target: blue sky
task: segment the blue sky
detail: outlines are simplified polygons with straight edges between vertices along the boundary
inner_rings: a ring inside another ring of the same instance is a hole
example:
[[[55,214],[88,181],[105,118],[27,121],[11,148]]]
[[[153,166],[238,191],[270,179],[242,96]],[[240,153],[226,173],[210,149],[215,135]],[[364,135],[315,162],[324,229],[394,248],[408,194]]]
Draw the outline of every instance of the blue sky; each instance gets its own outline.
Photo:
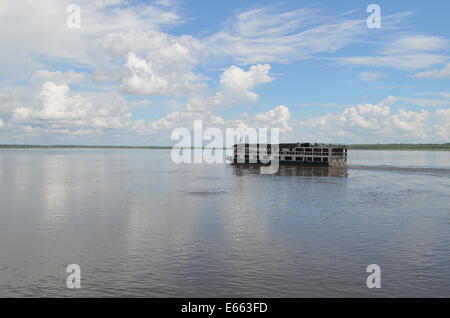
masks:
[[[204,127],[231,128],[279,127],[284,141],[312,141],[358,143],[424,142],[450,142],[450,29],[448,1],[315,1],[208,1],[204,0],[178,1],[171,0],[139,1],[108,0],[98,1],[5,1],[0,6],[0,39],[2,46],[0,57],[0,143],[56,144],[164,145],[173,143],[170,139],[171,132],[178,127],[191,128],[194,120],[203,120]],[[381,28],[368,28],[366,7],[373,2],[381,8]],[[68,6],[72,3],[78,4],[80,28],[69,28],[67,20],[79,22]]]

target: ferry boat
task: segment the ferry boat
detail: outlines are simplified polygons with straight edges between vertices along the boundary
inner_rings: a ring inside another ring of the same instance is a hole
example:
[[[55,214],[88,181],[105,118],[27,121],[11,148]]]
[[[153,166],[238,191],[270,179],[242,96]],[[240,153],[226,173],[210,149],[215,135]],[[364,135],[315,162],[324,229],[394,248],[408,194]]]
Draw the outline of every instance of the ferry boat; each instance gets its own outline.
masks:
[[[314,143],[286,143],[277,145],[243,144],[238,144],[233,146],[233,156],[226,158],[234,164],[270,164],[272,160],[278,160],[280,165],[314,166],[323,167],[347,167],[347,157],[348,147],[345,145],[341,145]]]

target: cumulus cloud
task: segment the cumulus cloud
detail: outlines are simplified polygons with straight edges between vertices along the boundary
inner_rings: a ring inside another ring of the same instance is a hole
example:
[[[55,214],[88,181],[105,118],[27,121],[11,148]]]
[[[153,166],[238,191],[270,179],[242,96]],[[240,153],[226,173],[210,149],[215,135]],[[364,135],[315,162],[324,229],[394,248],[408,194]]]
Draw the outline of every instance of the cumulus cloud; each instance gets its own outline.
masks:
[[[2,47],[0,54],[0,72],[11,76],[20,77],[32,70],[42,68],[41,60],[35,57],[43,57],[49,60],[56,59],[91,65],[100,61],[93,59],[92,50],[92,40],[106,34],[136,29],[156,29],[163,26],[173,25],[183,22],[176,6],[170,2],[163,4],[157,1],[151,3],[138,1],[114,0],[80,0],[76,2],[81,7],[81,29],[71,29],[66,26],[67,8],[74,1],[68,0],[54,0],[24,1],[2,0],[0,15],[0,40]]]
[[[241,118],[233,120],[228,120],[225,122],[227,126],[239,129],[244,132],[250,129],[271,128],[275,128],[279,129],[281,134],[280,138],[285,139],[293,130],[291,121],[291,114],[287,106],[279,105],[274,108],[269,110],[265,112],[259,113],[253,116],[246,114],[242,114]]]
[[[273,78],[268,75],[270,69],[270,65],[266,64],[263,65],[259,64],[257,65],[251,66],[247,72],[236,66],[232,66],[223,73],[220,78],[221,92],[223,96],[229,96],[233,99],[255,101],[258,99],[258,95],[252,91],[257,85],[273,81]]]
[[[446,142],[450,142],[450,108],[448,109],[441,109],[437,110],[435,114],[438,122],[434,127],[436,135]]]
[[[188,49],[177,43],[172,46],[170,51],[164,56],[165,60],[158,60],[158,59],[147,61],[138,57],[135,53],[128,53],[125,66],[125,75],[121,81],[121,89],[125,94],[147,96],[173,96],[178,97],[196,92],[205,87],[205,84],[201,82],[204,78],[190,71],[192,62],[189,58],[189,54]]]
[[[114,32],[95,38],[92,42],[91,53],[98,61],[103,61],[93,73],[93,79],[98,83],[119,80],[122,92],[129,95],[176,97],[180,97],[197,92],[206,86],[204,77],[193,72],[200,60],[204,59],[206,50],[200,41],[189,35],[173,36],[155,29],[148,29],[144,30],[134,30]],[[118,70],[116,61],[126,60],[122,70]]]
[[[31,102],[30,89],[23,87],[5,87],[4,91],[0,92],[0,112],[7,114],[13,110],[18,107],[22,107],[30,104]]]
[[[290,123],[291,115],[289,110],[286,106],[280,105],[271,110],[256,115],[253,120],[255,121],[258,128],[266,128],[275,127],[279,128],[281,133],[288,133],[292,132],[292,128]]]
[[[17,127],[27,134],[53,133],[86,136],[108,130],[125,133],[147,134],[189,125],[196,119],[202,119],[206,124],[216,127],[278,127],[285,133],[292,133],[291,113],[286,106],[279,106],[255,115],[242,115],[234,119],[226,119],[212,113],[215,108],[255,103],[259,100],[258,87],[275,79],[270,74],[270,63],[287,63],[335,52],[351,44],[362,42],[369,31],[364,19],[349,12],[334,16],[326,15],[325,11],[311,8],[287,10],[275,5],[243,10],[227,21],[218,32],[198,36],[169,34],[168,28],[185,21],[179,14],[176,0],[139,1],[111,0],[77,1],[81,8],[82,27],[78,29],[67,29],[65,15],[69,0],[14,1],[3,0],[0,6],[0,73],[12,83],[17,79],[29,81],[29,85],[21,87],[3,86],[0,93],[0,126]],[[342,134],[346,136],[410,136],[424,139],[431,128],[442,138],[448,135],[448,123],[447,110],[437,110],[434,126],[424,127],[429,112],[391,111],[390,99],[375,105],[365,104],[347,108],[340,114],[329,114],[311,119],[308,127],[318,127],[332,134]],[[432,67],[448,62],[448,41],[440,36],[404,35],[390,39],[372,56],[352,56],[339,60],[352,65],[381,66],[412,70]],[[172,112],[155,121],[133,120],[130,105],[156,105],[160,99],[122,97],[122,95],[164,97],[162,104],[179,103],[188,110]],[[250,66],[229,66],[221,75],[215,87],[206,92],[207,79],[199,71],[217,61],[224,63],[242,63]],[[383,16],[383,32],[409,16],[408,11],[392,16]],[[447,65],[444,68],[418,73],[414,77],[444,78],[450,76]],[[444,107],[447,102],[434,99],[402,99],[416,105]],[[359,80],[372,81],[384,76],[379,72],[364,72],[359,75]],[[120,87],[120,93],[102,92],[105,82],[114,82]],[[88,79],[92,81],[88,91],[82,84],[88,83]],[[184,98],[175,101],[166,98]]]
[[[153,121],[146,121],[141,119],[134,121],[133,126],[130,128],[137,133],[143,135],[152,134],[156,133],[160,131],[166,131],[174,129],[179,127],[183,127],[188,129],[192,129],[195,120],[201,120],[204,126],[219,127],[223,127],[225,123],[224,119],[219,116],[217,116],[210,112],[196,112],[176,111],[169,114],[157,120]]]
[[[211,98],[205,98],[195,94],[190,100],[187,106],[189,110],[204,110],[214,107],[235,105],[242,103],[249,103],[256,102],[259,96],[253,91],[259,85],[270,82],[275,79],[269,75],[271,67],[267,64],[258,64],[250,67],[248,71],[246,71],[236,66],[232,66],[225,70],[220,77],[219,88],[215,95]]]
[[[15,108],[12,114],[12,122],[27,127],[25,131],[53,131],[57,132],[75,130],[87,131],[85,129],[100,128],[122,128],[128,126],[131,116],[127,103],[120,96],[101,95],[97,94],[93,95],[87,94],[83,95],[79,94],[72,94],[68,85],[59,85],[53,82],[49,81],[43,84],[40,94],[34,104],[23,107],[19,107]]]
[[[155,29],[137,30],[133,30],[117,32],[112,32],[96,38],[92,42],[93,50],[104,57],[114,60],[121,59],[131,52],[149,59],[157,59],[167,64],[172,62],[184,64],[194,64],[198,61],[196,59],[204,53],[204,44],[199,40],[190,35],[186,35],[174,36]],[[182,47],[183,52],[180,52],[180,47]]]
[[[325,115],[310,119],[307,124],[309,127],[316,128],[320,131],[354,140],[360,138],[368,138],[372,139],[390,137],[408,137],[424,139],[428,137],[425,130],[427,121],[429,117],[429,112],[423,110],[419,112],[412,112],[404,110],[400,110],[393,114],[389,105],[396,101],[396,97],[389,97],[389,98],[377,104],[360,104],[354,107],[345,108],[341,113],[333,114],[329,113]]]
[[[173,112],[155,121],[150,122],[143,120],[138,120],[133,122],[132,130],[140,134],[153,134],[159,131],[170,130],[181,127],[192,129],[195,120],[202,120],[204,128],[211,127],[218,128],[223,130],[227,128],[234,128],[244,130],[251,128],[257,129],[260,128],[279,128],[281,133],[289,133],[293,130],[289,122],[291,117],[289,110],[286,106],[278,106],[266,112],[260,113],[254,116],[244,114],[238,119],[225,119],[210,112],[192,112],[188,111],[182,112],[179,111]]]

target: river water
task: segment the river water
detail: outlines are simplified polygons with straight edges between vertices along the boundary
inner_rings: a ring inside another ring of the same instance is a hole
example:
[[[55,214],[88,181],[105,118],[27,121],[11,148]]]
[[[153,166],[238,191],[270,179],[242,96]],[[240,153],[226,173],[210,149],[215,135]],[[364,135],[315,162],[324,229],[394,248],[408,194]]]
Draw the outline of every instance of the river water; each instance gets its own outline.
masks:
[[[173,164],[169,150],[39,149],[2,149],[0,153],[0,297],[51,297],[55,296],[72,297],[392,297],[450,297],[450,152],[392,151],[349,151],[350,168],[346,170],[284,168],[276,175],[260,175],[257,169],[220,164]],[[77,263],[81,269],[81,289],[67,289],[66,266]],[[368,289],[366,268],[371,263],[381,267],[381,289]]]

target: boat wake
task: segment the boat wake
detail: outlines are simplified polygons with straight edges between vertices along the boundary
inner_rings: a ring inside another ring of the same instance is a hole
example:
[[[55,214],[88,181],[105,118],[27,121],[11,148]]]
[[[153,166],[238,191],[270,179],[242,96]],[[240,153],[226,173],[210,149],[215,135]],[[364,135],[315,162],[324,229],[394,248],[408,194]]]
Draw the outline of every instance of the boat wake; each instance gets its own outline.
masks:
[[[432,175],[437,176],[450,177],[450,168],[438,167],[440,168],[426,167],[411,167],[389,166],[375,166],[353,165],[349,165],[347,169],[354,170],[365,170],[378,171],[395,172],[407,174],[421,174]]]

